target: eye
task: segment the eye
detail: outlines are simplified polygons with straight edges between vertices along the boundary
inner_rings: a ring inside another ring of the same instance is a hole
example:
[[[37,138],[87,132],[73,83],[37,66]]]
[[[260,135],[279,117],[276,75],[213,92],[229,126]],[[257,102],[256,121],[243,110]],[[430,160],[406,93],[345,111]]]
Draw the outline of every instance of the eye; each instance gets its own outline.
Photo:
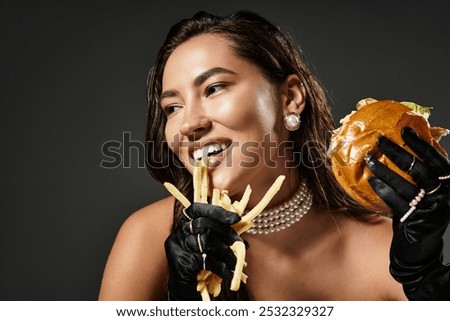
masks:
[[[162,107],[163,111],[167,117],[168,116],[169,116],[179,110],[179,109],[183,107],[179,105],[169,105]]]
[[[205,91],[206,97],[207,97],[220,91],[224,89],[227,85],[224,83],[216,83],[207,87]]]

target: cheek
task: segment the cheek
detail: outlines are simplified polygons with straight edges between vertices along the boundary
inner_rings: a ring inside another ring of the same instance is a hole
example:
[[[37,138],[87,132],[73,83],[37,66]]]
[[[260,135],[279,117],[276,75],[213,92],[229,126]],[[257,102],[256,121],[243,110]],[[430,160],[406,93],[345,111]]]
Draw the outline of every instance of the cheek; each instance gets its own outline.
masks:
[[[258,90],[255,90],[253,83],[252,86],[242,88],[239,93],[235,95],[233,100],[227,101],[216,115],[227,122],[227,127],[231,129],[247,132],[251,129],[259,131],[263,134],[272,132],[276,129],[278,121],[280,117],[279,105],[274,96],[269,93],[269,89],[263,87]]]
[[[255,110],[255,114],[254,117],[257,118],[260,123],[262,128],[264,128],[266,132],[273,132],[276,128],[278,123],[279,113],[279,105],[275,101],[273,97],[269,95],[265,95],[263,96],[259,96],[258,99]]]
[[[247,120],[244,126],[247,126],[262,135],[270,134],[272,139],[277,139],[280,134],[280,120],[282,120],[281,111],[279,107],[280,106],[271,95],[264,94],[256,97],[253,106],[251,113],[247,115]]]
[[[176,128],[172,121],[168,121],[164,129],[165,138],[168,144],[170,149],[178,156],[180,153],[180,137],[179,132]]]
[[[277,126],[279,116],[281,112],[280,104],[274,91],[273,87],[265,81],[261,81],[260,85],[255,93],[254,99],[255,103],[254,114],[255,119],[257,119],[261,126],[267,132],[273,132]]]

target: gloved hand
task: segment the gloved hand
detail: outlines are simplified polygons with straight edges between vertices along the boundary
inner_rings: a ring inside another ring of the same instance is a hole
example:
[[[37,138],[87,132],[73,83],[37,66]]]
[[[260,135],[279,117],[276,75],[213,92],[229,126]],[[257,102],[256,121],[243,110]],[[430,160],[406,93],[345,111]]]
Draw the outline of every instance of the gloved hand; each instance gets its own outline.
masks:
[[[405,294],[411,300],[450,300],[450,267],[442,263],[443,237],[450,220],[450,161],[408,127],[404,127],[401,133],[406,144],[417,154],[419,158],[414,157],[402,148],[382,135],[377,142],[380,150],[402,170],[408,173],[413,179],[417,186],[410,183],[386,167],[373,157],[366,157],[366,164],[375,176],[369,178],[369,182],[374,190],[380,197],[393,211],[393,238],[390,250],[390,273],[398,282],[402,283]]]
[[[218,206],[199,203],[194,203],[185,210],[184,216],[169,237],[165,240],[165,248],[169,269],[169,279],[168,284],[169,300],[202,300],[196,289],[197,283],[197,274],[203,269],[209,270],[224,279],[232,278],[236,259],[230,247],[235,241],[243,241],[230,226],[241,220],[239,215],[225,210]]]

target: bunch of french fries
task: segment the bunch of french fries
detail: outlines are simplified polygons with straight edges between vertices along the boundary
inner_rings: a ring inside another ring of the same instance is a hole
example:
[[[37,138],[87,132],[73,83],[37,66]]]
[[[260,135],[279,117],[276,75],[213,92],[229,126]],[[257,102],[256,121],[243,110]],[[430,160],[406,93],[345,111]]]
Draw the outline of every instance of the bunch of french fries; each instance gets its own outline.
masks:
[[[243,218],[231,227],[240,235],[250,229],[253,225],[253,219],[263,211],[281,187],[286,176],[280,175],[271,186],[257,205],[244,215],[252,190],[248,184],[240,201],[231,201],[227,190],[221,190],[213,188],[211,199],[211,205],[220,206],[226,210],[236,213]],[[203,203],[208,203],[209,182],[208,169],[208,158],[204,157],[202,161],[197,161],[194,167],[193,176],[194,202]],[[220,294],[222,279],[211,271],[203,270],[197,274],[197,291],[200,292],[203,301],[210,301],[210,294],[216,297]],[[238,291],[240,287],[240,281],[247,283],[247,275],[242,271],[246,265],[246,248],[244,243],[240,241],[236,241],[230,246],[237,259],[230,287],[231,291]],[[169,192],[186,208],[190,206],[191,202],[173,185],[167,182],[163,184]]]

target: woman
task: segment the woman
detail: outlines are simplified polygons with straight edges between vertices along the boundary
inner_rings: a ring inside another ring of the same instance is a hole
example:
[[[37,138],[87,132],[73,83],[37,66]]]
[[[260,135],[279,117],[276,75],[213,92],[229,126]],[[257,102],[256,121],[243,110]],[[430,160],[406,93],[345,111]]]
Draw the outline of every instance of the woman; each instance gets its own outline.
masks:
[[[199,300],[200,296],[196,289],[196,275],[204,266],[226,280],[220,299],[284,300],[406,300],[402,286],[389,273],[389,249],[393,237],[391,220],[364,210],[345,195],[327,166],[326,150],[329,141],[327,133],[334,129],[332,117],[324,92],[316,78],[310,73],[293,42],[275,26],[255,13],[241,12],[223,18],[200,12],[191,19],[186,19],[172,27],[151,71],[148,87],[149,108],[147,138],[152,144],[148,152],[148,170],[159,181],[172,183],[189,198],[193,197],[192,176],[195,159],[208,157],[211,186],[227,190],[231,199],[240,199],[248,183],[253,189],[247,209],[252,209],[279,175],[285,175],[285,182],[268,206],[267,219],[272,220],[272,227],[261,226],[239,237],[230,226],[240,220],[237,215],[212,205],[195,204],[184,210],[179,202],[170,197],[150,205],[133,214],[121,228],[107,263],[100,293],[100,300]],[[236,293],[227,290],[235,259],[229,247],[234,241],[243,239],[248,244],[245,273],[249,276],[247,284]],[[291,216],[291,225],[275,217],[275,209]],[[383,177],[379,164],[370,159],[369,164],[376,175]],[[386,190],[383,180],[373,179],[375,188]]]

